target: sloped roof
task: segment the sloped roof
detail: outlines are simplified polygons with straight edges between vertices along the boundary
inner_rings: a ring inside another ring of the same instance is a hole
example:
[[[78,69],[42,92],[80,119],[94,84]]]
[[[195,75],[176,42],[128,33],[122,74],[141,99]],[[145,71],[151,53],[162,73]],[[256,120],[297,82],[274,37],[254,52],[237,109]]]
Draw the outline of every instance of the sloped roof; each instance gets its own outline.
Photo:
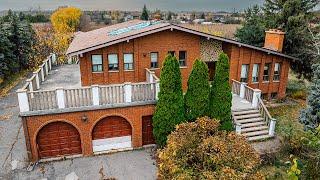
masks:
[[[264,48],[257,47],[239,42],[234,40],[212,35],[210,34],[199,31],[175,24],[159,22],[151,22],[139,20],[130,21],[113,25],[87,32],[80,32],[76,33],[74,38],[69,47],[66,54],[70,56],[77,55],[108,46],[140,37],[162,31],[167,30],[177,30],[186,32],[208,38],[210,38],[229,43],[254,49],[276,55],[296,60],[297,58],[290,56],[284,54],[276,51]]]

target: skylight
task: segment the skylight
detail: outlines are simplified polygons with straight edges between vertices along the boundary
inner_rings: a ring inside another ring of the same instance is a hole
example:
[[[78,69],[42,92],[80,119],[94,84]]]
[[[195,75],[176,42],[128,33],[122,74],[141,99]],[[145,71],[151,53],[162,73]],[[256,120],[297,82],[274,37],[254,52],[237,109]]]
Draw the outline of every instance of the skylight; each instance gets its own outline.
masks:
[[[144,22],[131,26],[119,29],[114,30],[109,32],[108,35],[111,36],[117,35],[129,32],[133,30],[137,30],[145,28],[152,25],[160,23],[160,21],[150,22],[152,21],[148,21]]]

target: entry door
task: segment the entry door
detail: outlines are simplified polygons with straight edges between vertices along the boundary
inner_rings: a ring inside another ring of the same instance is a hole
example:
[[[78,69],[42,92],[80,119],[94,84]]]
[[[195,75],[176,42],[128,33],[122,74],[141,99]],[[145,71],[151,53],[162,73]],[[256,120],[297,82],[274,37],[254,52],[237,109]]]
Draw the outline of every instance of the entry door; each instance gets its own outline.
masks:
[[[155,141],[153,135],[152,117],[153,116],[143,116],[142,119],[142,144],[145,145],[151,144],[155,144]]]
[[[217,63],[213,61],[211,62],[206,62],[207,65],[209,70],[209,81],[213,81],[213,80],[215,76],[216,64]]]

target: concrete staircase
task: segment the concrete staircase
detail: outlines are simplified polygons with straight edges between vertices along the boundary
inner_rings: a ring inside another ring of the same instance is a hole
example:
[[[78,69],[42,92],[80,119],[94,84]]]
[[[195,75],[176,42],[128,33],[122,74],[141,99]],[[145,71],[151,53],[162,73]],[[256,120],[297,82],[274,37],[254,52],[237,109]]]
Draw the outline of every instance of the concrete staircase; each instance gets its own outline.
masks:
[[[264,119],[262,117],[260,113],[257,109],[250,108],[250,109],[233,110],[232,113],[233,120],[235,125],[239,125],[237,126],[242,128],[241,129],[238,133],[239,133],[244,136],[249,140],[247,141],[254,141],[263,140],[273,137],[269,135],[269,127],[266,123]]]

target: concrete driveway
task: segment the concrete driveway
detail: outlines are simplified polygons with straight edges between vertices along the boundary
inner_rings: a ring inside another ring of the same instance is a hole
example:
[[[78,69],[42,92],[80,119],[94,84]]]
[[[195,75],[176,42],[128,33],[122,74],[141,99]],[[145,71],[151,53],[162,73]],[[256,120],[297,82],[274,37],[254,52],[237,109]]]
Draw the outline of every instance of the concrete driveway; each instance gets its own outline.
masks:
[[[26,151],[25,140],[21,120],[19,116],[19,110],[17,96],[15,91],[23,85],[25,81],[22,81],[14,88],[10,92],[7,97],[0,98],[0,180],[4,179],[6,180],[15,179],[22,180],[47,179],[65,179],[66,176],[77,176],[81,179],[90,179],[88,180],[113,178],[118,179],[156,179],[156,170],[155,161],[151,158],[152,154],[151,149],[146,149],[116,153],[107,155],[103,155],[91,157],[86,157],[76,158],[72,160],[58,161],[47,163],[41,163],[36,166],[33,171],[29,172],[25,169],[29,164]],[[57,73],[54,70],[53,73]]]

